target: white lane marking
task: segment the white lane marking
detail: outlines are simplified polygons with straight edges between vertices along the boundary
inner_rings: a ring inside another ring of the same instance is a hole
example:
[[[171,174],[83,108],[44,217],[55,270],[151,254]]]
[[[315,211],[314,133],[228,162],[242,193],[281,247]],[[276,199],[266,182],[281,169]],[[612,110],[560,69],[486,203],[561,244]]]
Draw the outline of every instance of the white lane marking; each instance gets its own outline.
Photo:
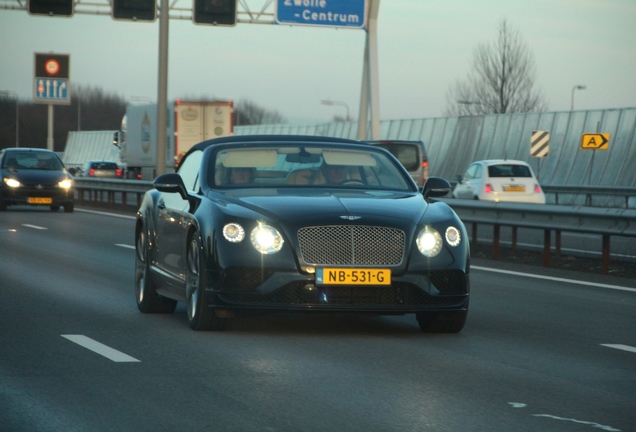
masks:
[[[532,416],[539,417],[543,417],[552,419],[556,420],[573,422],[574,423],[592,426],[595,428],[604,430],[610,432],[621,432],[621,430],[594,422],[577,420],[578,419],[567,418],[556,416],[549,414],[532,414]],[[508,402],[512,408],[525,408],[529,406],[524,403],[518,402]]]
[[[90,338],[83,335],[60,335],[63,337],[81,346],[107,358],[115,362],[139,362],[141,361],[98,342]]]
[[[135,246],[126,244],[115,244],[115,246],[117,246],[130,249],[135,249]]]
[[[601,346],[622,350],[630,352],[636,353],[636,347],[620,344],[601,344]]]
[[[616,285],[604,284],[599,283],[568,279],[534,274],[491,268],[471,265],[470,268],[473,269],[498,273],[508,274],[532,278],[561,282],[604,288],[631,292],[636,292],[636,288],[625,287]]]
[[[567,421],[585,425],[593,426],[595,428],[611,432],[621,432],[621,430],[608,426],[602,425],[598,423],[567,418],[560,417],[548,414],[533,414],[533,416],[538,417],[544,417],[556,420]]]
[[[134,216],[126,215],[114,213],[105,212],[92,210],[75,208],[76,211],[94,214],[108,216],[116,217],[120,218],[129,219],[135,220],[137,218]]]
[[[35,225],[27,224],[22,224],[22,226],[35,229],[42,230],[47,230],[48,228]]]

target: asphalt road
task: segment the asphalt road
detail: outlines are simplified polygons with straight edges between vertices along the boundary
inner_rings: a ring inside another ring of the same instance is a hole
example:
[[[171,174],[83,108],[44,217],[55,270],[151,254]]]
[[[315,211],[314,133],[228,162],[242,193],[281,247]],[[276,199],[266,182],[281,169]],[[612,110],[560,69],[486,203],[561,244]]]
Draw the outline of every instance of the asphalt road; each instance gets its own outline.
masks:
[[[458,335],[422,335],[413,316],[395,317],[263,316],[238,320],[229,332],[193,332],[187,326],[183,304],[172,315],[144,315],[137,311],[133,291],[133,221],[129,215],[117,216],[79,210],[69,214],[16,207],[0,214],[0,431],[488,431],[635,431],[636,419],[636,281],[480,260],[473,261],[471,307],[466,328]]]

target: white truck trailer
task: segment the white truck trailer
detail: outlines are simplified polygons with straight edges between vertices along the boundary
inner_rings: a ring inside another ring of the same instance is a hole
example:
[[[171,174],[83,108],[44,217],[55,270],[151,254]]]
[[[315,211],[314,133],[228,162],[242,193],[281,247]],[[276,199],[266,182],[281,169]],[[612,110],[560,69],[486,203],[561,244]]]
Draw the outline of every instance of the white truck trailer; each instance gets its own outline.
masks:
[[[166,172],[173,171],[187,151],[194,145],[204,140],[233,135],[233,105],[231,101],[192,102],[178,100],[168,106],[168,115],[166,135],[166,158],[165,162]],[[157,104],[151,105],[129,105],[126,111],[118,141],[120,149],[120,163],[126,173],[126,177],[151,180],[155,177],[157,164]]]
[[[70,171],[75,172],[82,167],[85,162],[91,160],[107,160],[117,162],[120,160],[119,149],[113,145],[114,140],[119,132],[115,130],[100,130],[96,131],[73,131],[69,132],[62,157],[64,164]]]

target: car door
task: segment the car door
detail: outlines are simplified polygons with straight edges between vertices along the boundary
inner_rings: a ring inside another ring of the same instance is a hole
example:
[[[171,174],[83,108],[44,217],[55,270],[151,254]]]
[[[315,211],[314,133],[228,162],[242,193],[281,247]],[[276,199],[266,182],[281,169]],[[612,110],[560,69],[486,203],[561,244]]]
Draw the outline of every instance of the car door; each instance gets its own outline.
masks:
[[[192,214],[190,212],[190,203],[187,199],[183,199],[179,193],[162,193],[157,203],[157,216],[156,220],[157,232],[156,240],[157,246],[157,265],[161,270],[172,289],[181,294],[185,282],[187,245],[189,229],[191,225]],[[182,178],[189,194],[195,194],[198,190],[198,176],[202,152],[198,151],[191,154],[183,160],[177,172]]]

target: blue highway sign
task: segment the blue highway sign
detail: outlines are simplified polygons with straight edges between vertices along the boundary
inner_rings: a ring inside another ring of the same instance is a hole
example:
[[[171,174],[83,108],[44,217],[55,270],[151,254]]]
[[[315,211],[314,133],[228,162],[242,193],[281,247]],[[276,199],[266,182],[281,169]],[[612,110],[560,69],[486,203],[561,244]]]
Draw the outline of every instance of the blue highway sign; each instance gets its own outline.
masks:
[[[70,104],[70,93],[69,80],[65,78],[36,77],[34,84],[34,101],[37,102],[55,104]]]
[[[354,28],[365,28],[366,8],[366,0],[277,0],[275,19],[277,24],[290,25],[305,25]]]

